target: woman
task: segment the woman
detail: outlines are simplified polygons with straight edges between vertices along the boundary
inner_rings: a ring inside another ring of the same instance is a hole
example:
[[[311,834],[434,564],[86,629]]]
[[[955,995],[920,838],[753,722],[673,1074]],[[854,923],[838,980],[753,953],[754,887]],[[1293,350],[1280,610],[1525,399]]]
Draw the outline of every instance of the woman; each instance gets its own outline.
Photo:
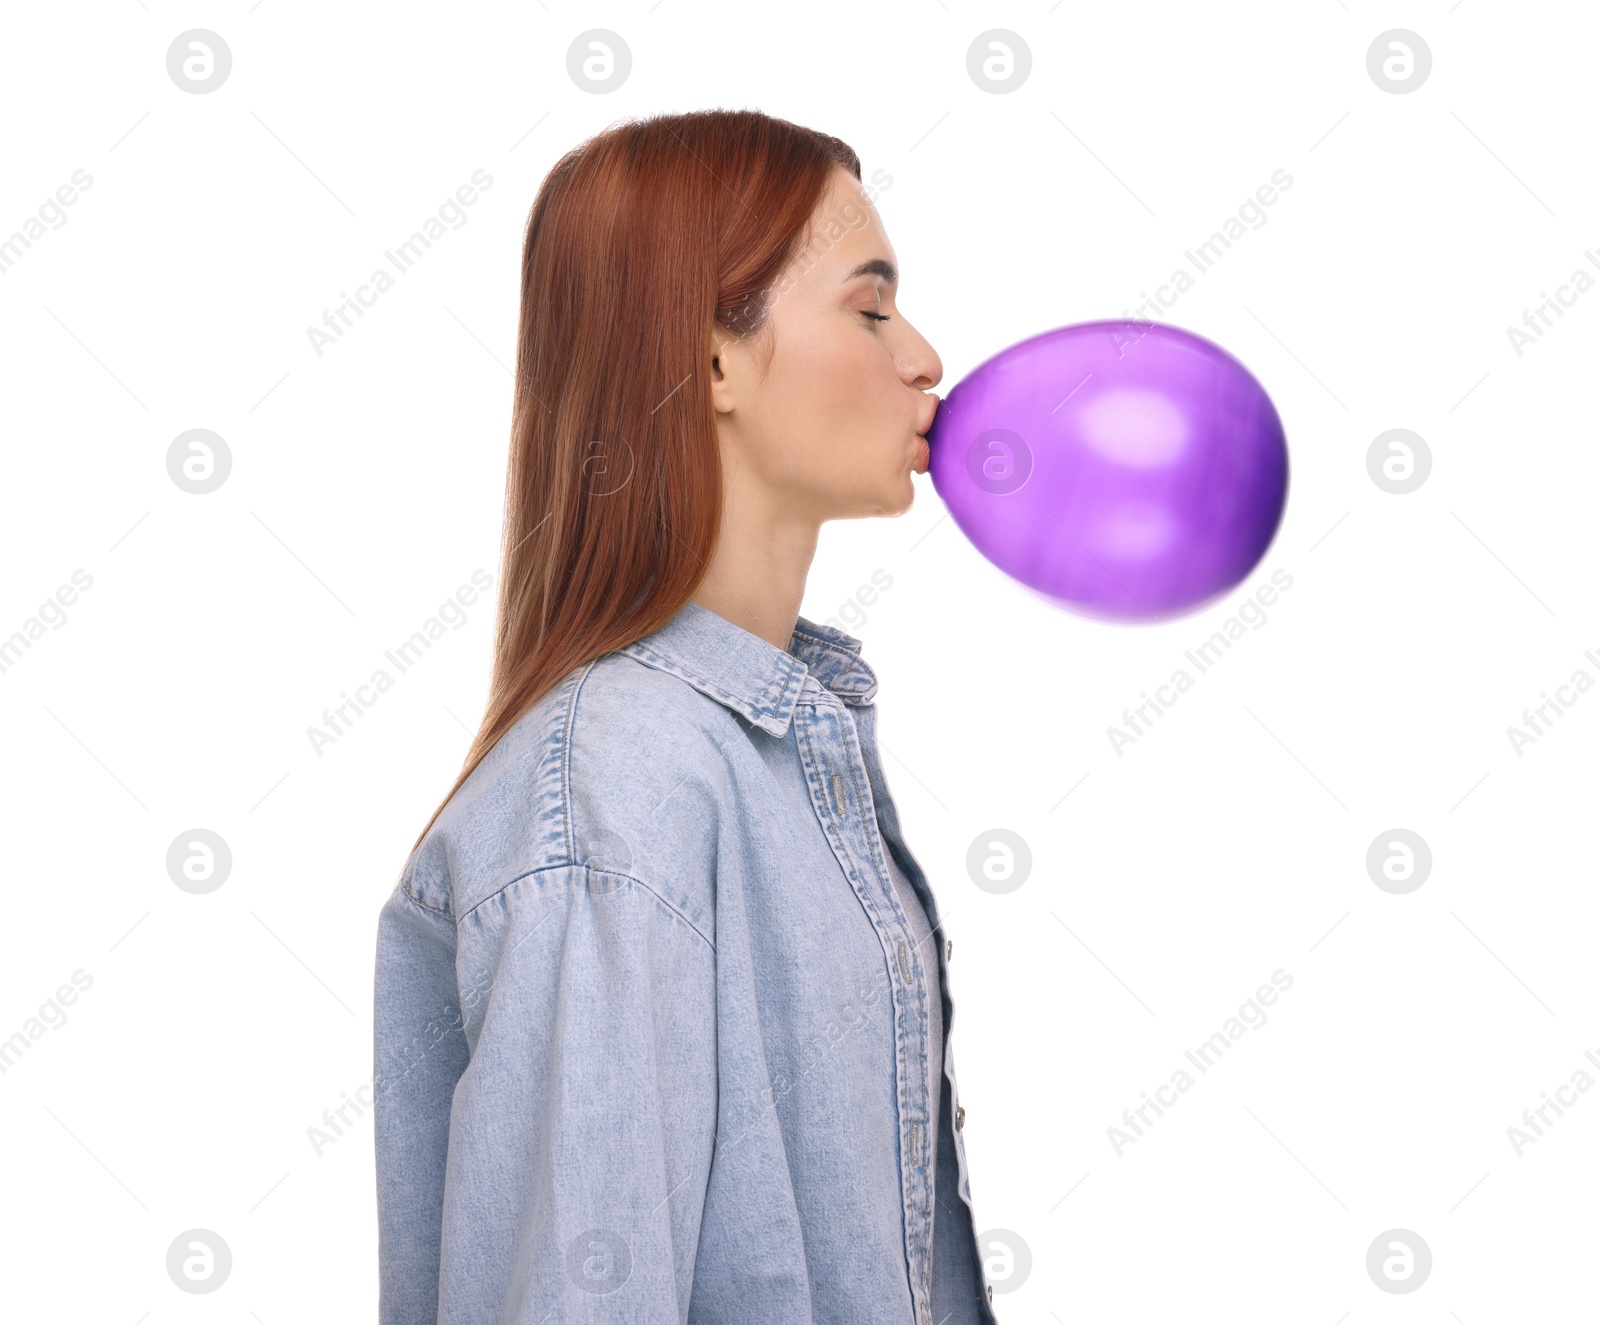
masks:
[[[375,1077],[382,1318],[386,1325],[567,1321],[897,1325],[990,1323],[948,1048],[947,941],[925,877],[903,842],[875,744],[875,677],[855,638],[797,614],[822,522],[901,513],[910,506],[943,371],[936,353],[897,311],[895,258],[845,143],[758,112],[708,111],[615,126],[562,158],[541,187],[527,225],[504,550],[491,699],[462,774],[417,844],[378,922]]]

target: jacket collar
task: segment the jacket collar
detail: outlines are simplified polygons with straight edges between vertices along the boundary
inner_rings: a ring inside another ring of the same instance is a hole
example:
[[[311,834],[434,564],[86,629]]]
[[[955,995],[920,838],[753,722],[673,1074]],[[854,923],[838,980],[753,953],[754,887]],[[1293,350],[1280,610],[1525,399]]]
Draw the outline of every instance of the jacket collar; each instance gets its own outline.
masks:
[[[785,736],[807,675],[852,706],[870,703],[878,690],[875,673],[860,655],[861,640],[835,628],[799,616],[786,652],[690,599],[664,626],[617,651],[678,677],[776,737]]]

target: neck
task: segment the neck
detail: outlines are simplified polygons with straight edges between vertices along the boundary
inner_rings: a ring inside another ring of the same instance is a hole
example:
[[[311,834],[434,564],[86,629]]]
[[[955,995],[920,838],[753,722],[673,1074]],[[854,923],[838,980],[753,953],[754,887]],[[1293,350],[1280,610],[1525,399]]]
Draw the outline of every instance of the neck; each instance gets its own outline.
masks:
[[[744,494],[730,494],[738,499],[725,502],[722,531],[708,568],[692,597],[695,602],[783,650],[788,649],[804,593],[807,575],[815,553],[820,525],[807,519],[780,515]]]

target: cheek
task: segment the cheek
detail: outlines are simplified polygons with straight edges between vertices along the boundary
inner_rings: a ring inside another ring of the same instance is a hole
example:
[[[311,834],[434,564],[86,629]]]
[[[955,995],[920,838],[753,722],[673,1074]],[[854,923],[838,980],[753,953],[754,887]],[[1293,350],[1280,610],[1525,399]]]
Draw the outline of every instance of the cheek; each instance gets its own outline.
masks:
[[[899,385],[890,355],[866,332],[855,335],[843,335],[817,345],[803,386],[812,413],[825,415],[834,428],[858,434],[882,429],[887,416],[892,416]]]
[[[871,332],[824,320],[810,324],[807,335],[792,326],[779,344],[768,379],[763,411],[766,418],[763,467],[775,481],[801,489],[835,489],[861,480],[863,461],[891,450],[905,419],[904,389],[886,347],[877,343]]]
[[[864,342],[872,333],[858,331],[847,322],[829,320],[794,342],[791,369],[806,390],[820,390],[829,395],[835,394],[835,390],[854,383],[863,372],[876,347]]]
[[[805,458],[847,447],[850,433],[859,426],[858,416],[869,376],[860,346],[850,346],[847,337],[813,335],[781,345],[767,381],[762,410],[768,424],[767,431],[779,446],[780,456],[773,457],[787,468]]]

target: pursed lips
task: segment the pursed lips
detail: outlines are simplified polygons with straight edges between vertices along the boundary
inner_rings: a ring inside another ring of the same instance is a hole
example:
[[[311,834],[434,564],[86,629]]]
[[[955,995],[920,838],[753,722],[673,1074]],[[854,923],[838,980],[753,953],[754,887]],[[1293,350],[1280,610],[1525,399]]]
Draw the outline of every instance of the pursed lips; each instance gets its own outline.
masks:
[[[918,441],[917,453],[913,463],[913,470],[917,473],[926,473],[930,462],[931,450],[925,434],[931,429],[941,399],[932,393],[924,393],[932,396],[933,406],[927,415],[926,421],[917,433]]]

